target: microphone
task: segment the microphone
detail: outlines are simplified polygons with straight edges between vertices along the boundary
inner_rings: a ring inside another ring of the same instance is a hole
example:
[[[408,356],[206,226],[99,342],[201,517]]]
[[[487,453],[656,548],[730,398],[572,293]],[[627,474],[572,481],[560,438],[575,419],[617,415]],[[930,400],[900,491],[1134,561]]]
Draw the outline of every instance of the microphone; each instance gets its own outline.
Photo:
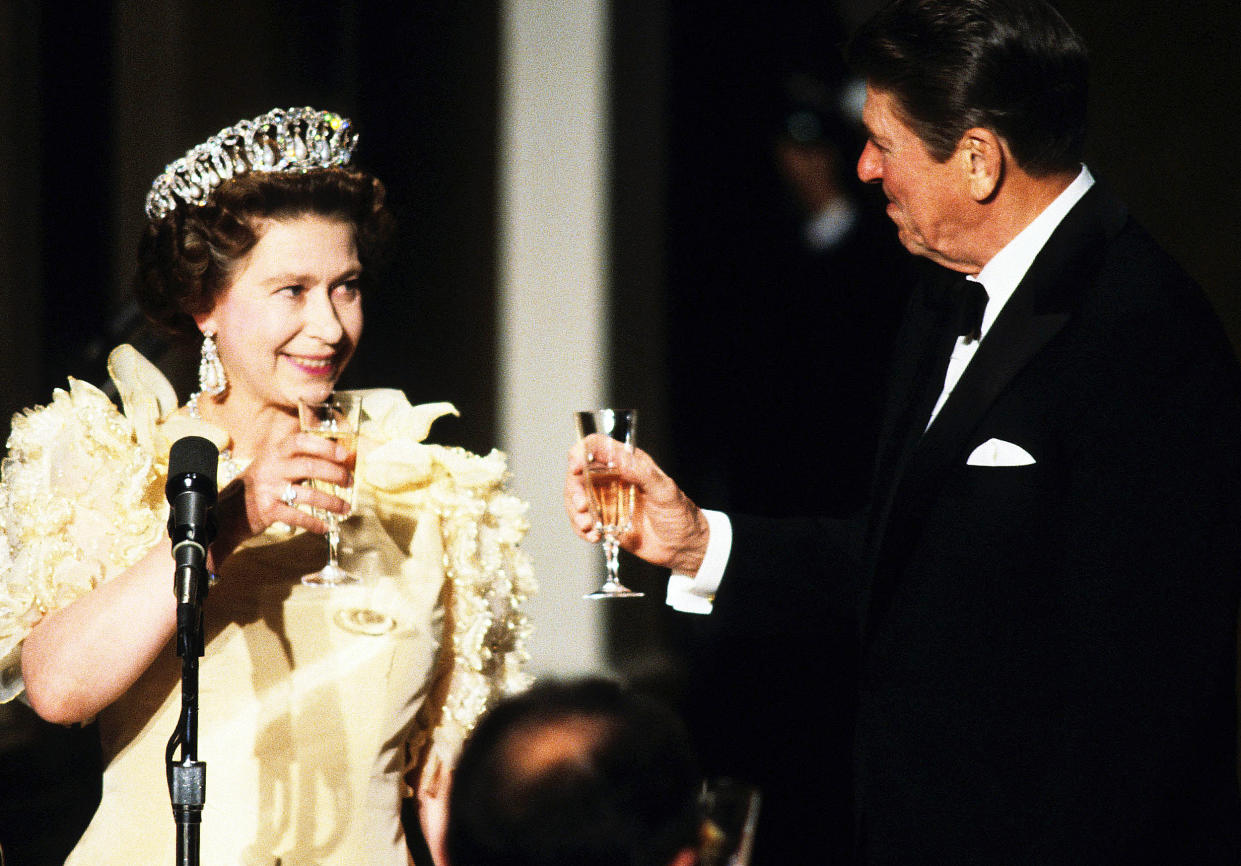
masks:
[[[205,763],[197,761],[198,695],[198,658],[204,654],[204,622],[202,602],[208,589],[207,550],[217,532],[214,508],[218,495],[216,479],[219,452],[216,446],[204,437],[190,436],[177,440],[170,448],[165,492],[170,506],[168,528],[175,560],[174,591],[177,601],[176,650],[182,659],[181,710],[178,725],[169,742],[166,754],[168,786],[177,828],[178,863],[198,865],[200,823],[205,797]],[[173,755],[180,746],[180,761]]]
[[[170,506],[168,529],[176,562],[176,592],[179,604],[192,604],[196,602],[198,582],[194,577],[206,575],[207,549],[217,532],[214,508],[218,495],[216,477],[219,451],[211,441],[199,436],[187,436],[175,442],[170,449],[168,478],[165,489]]]

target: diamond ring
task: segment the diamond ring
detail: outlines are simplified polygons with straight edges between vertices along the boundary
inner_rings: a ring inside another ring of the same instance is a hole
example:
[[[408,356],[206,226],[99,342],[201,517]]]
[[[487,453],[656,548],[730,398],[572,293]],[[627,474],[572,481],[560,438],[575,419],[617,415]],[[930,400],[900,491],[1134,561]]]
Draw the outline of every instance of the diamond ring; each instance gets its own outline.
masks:
[[[283,493],[280,498],[287,506],[294,507],[297,496],[297,487],[292,481],[287,482]]]

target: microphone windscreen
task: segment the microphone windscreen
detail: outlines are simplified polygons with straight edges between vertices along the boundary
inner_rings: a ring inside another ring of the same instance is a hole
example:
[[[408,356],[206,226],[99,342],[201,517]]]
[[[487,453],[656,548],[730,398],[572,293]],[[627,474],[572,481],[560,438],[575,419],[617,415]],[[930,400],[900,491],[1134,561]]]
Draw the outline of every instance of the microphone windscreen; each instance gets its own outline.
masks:
[[[214,487],[216,476],[219,452],[214,443],[204,437],[194,436],[187,436],[176,441],[172,446],[169,454],[168,493],[173,496],[173,487],[183,488],[185,475],[206,476]]]

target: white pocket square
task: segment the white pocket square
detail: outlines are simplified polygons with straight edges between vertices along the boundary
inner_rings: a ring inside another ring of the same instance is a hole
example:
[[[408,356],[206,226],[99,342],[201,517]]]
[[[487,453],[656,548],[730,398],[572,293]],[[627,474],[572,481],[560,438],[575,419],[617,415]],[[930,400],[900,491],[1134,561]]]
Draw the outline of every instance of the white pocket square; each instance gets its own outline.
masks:
[[[1031,465],[1036,462],[1032,455],[1021,447],[1013,443],[993,438],[976,447],[967,460],[967,465],[993,467],[1007,467]]]

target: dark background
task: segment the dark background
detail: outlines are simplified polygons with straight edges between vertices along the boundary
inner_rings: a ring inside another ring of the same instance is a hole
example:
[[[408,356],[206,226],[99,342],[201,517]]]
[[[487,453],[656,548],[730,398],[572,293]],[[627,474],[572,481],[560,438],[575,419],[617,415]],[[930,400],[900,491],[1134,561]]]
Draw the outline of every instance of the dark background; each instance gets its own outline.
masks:
[[[483,451],[496,442],[496,218],[500,5],[495,3],[251,0],[70,3],[51,8],[30,0],[0,2],[0,300],[0,418],[47,398],[70,374],[101,383],[103,354],[119,337],[133,338],[126,286],[148,184],[166,163],[222,127],[276,106],[315,105],[348,114],[361,131],[359,162],[385,180],[401,226],[395,261],[382,296],[370,300],[366,340],[349,376],[355,382],[402,387],[413,401],[452,399],[463,417],[437,428],[437,436]],[[690,494],[704,505],[746,508],[746,498],[703,441],[724,442],[743,426],[795,424],[808,386],[795,369],[767,384],[786,410],[756,415],[752,393],[728,377],[740,358],[765,348],[745,338],[752,315],[814,318],[814,297],[782,308],[770,282],[789,213],[770,155],[770,125],[780,82],[793,68],[837,75],[836,46],[867,1],[718,4],[695,0],[636,0],[612,5],[612,274],[616,288],[613,345],[615,389],[643,406],[667,406],[647,441]],[[1232,49],[1241,37],[1241,6],[1224,0],[1197,2],[1062,0],[1058,5],[1092,48],[1093,86],[1088,162],[1206,289],[1235,343],[1241,346],[1239,125],[1235,105],[1241,74]],[[28,810],[44,802],[51,826],[76,827],[69,804],[81,801],[73,778],[95,778],[88,745],[80,762],[61,741],[30,749],[38,728],[22,705],[0,709],[0,838],[14,863],[55,862],[53,854],[13,858],[16,828],[37,827]],[[656,594],[616,614],[612,651],[632,669],[645,654],[674,659],[669,689],[680,694],[674,662],[687,651],[688,631],[663,609]],[[175,374],[185,365],[170,354],[167,368]],[[736,696],[743,705],[763,698],[754,693]]]
[[[472,448],[495,442],[494,304],[499,3],[434,0],[412,4],[275,0],[198,4],[182,1],[76,3],[55,16],[29,0],[8,0],[0,9],[0,97],[5,119],[0,290],[6,361],[0,373],[0,417],[46,397],[69,374],[99,379],[90,363],[109,343],[110,318],[124,311],[146,188],[164,164],[221,127],[277,105],[326,105],[351,116],[362,133],[359,161],[384,179],[401,222],[397,261],[384,296],[375,300],[353,379],[404,387],[414,400],[452,398],[464,411],[460,434]],[[642,369],[638,389],[673,388],[669,425],[695,413],[693,389],[677,382],[703,333],[719,323],[711,313],[763,302],[762,282],[785,203],[771,159],[769,131],[781,79],[792,68],[838,74],[837,47],[850,23],[875,0],[728,5],[688,0],[636,0],[612,8],[613,257],[618,291],[663,295],[666,320],[653,329],[674,347],[664,376]],[[1241,301],[1232,287],[1241,269],[1237,113],[1233,106],[1241,71],[1228,49],[1241,35],[1241,10],[1224,0],[1182,4],[1064,0],[1058,5],[1092,48],[1094,86],[1088,161],[1203,285],[1241,344]],[[640,349],[649,323],[619,317],[615,343]],[[631,290],[622,277],[639,270],[662,278]]]

